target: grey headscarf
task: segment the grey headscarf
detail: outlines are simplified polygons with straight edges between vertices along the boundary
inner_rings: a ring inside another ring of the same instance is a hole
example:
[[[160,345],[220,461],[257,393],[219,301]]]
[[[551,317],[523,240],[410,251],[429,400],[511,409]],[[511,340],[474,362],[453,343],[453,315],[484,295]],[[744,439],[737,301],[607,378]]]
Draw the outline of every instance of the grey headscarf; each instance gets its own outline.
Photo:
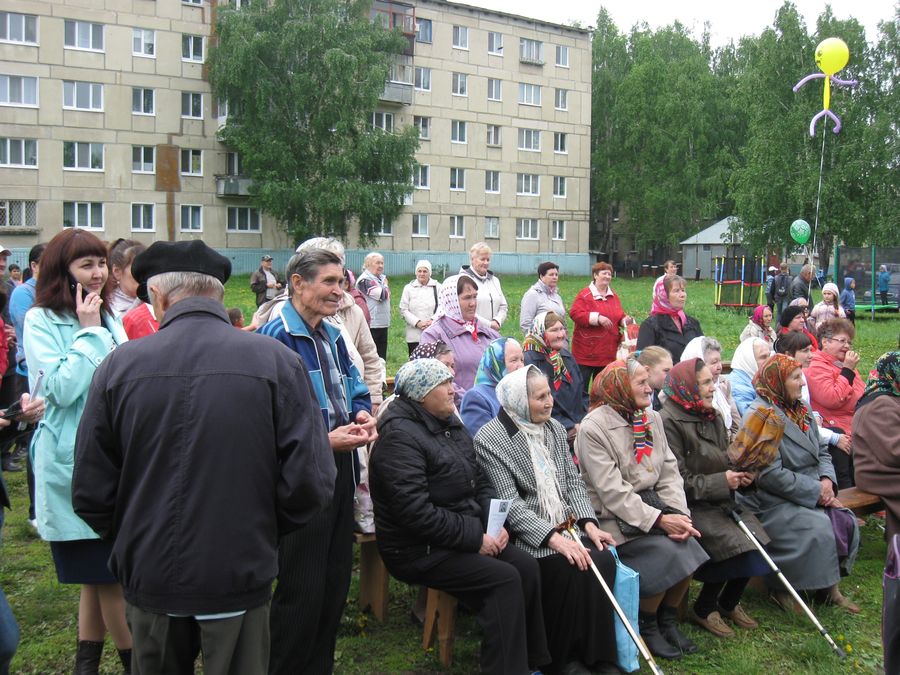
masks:
[[[436,359],[429,358],[410,361],[401,366],[395,377],[395,393],[415,401],[421,401],[437,386],[453,379],[453,375],[447,366]]]

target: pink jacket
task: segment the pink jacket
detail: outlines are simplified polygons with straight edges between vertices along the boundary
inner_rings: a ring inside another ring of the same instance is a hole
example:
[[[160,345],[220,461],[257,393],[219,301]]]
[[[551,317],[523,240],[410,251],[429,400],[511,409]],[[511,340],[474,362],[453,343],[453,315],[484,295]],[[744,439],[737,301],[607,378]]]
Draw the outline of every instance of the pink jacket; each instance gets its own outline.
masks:
[[[857,371],[851,371],[840,367],[832,356],[821,350],[813,353],[811,363],[805,372],[808,383],[811,405],[814,411],[818,412],[823,417],[823,426],[840,428],[845,434],[850,435],[855,407],[865,388],[865,383]],[[852,376],[846,377],[852,372]]]

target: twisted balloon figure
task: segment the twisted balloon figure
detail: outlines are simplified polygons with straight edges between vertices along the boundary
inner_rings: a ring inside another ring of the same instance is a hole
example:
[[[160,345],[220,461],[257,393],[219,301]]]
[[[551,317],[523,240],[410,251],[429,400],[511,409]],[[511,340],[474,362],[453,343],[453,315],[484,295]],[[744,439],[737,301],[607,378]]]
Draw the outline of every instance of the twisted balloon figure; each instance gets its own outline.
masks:
[[[841,124],[840,118],[830,110],[831,84],[849,87],[858,86],[858,80],[844,80],[836,77],[836,73],[845,67],[849,60],[849,50],[846,44],[838,38],[827,38],[817,46],[815,59],[822,73],[814,73],[802,78],[792,89],[796,93],[800,88],[813,79],[824,79],[823,104],[823,109],[811,119],[809,131],[811,137],[815,137],[815,127],[817,122],[826,116],[831,118],[836,124],[832,132],[836,134],[840,132]]]

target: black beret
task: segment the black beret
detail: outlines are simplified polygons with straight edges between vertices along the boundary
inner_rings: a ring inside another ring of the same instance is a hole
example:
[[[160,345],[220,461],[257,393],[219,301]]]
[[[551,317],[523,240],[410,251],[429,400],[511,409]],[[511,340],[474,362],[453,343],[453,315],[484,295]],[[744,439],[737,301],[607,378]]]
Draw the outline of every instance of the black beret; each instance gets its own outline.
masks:
[[[788,306],[783,310],[779,320],[782,327],[788,327],[792,320],[797,316],[803,313],[804,308],[797,306]]]
[[[215,251],[200,240],[191,240],[178,242],[158,241],[154,243],[143,252],[136,256],[132,265],[132,275],[139,284],[137,295],[143,302],[150,302],[147,290],[147,281],[150,277],[167,272],[196,272],[214,277],[224,284],[231,275],[231,261]]]

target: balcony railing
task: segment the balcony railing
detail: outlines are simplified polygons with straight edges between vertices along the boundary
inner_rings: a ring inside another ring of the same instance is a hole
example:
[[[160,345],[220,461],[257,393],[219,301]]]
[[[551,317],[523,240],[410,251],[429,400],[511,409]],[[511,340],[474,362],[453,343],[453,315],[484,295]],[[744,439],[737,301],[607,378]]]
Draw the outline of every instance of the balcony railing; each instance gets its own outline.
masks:
[[[216,195],[219,197],[248,197],[251,180],[251,179],[243,176],[233,175],[220,175],[216,177]]]

